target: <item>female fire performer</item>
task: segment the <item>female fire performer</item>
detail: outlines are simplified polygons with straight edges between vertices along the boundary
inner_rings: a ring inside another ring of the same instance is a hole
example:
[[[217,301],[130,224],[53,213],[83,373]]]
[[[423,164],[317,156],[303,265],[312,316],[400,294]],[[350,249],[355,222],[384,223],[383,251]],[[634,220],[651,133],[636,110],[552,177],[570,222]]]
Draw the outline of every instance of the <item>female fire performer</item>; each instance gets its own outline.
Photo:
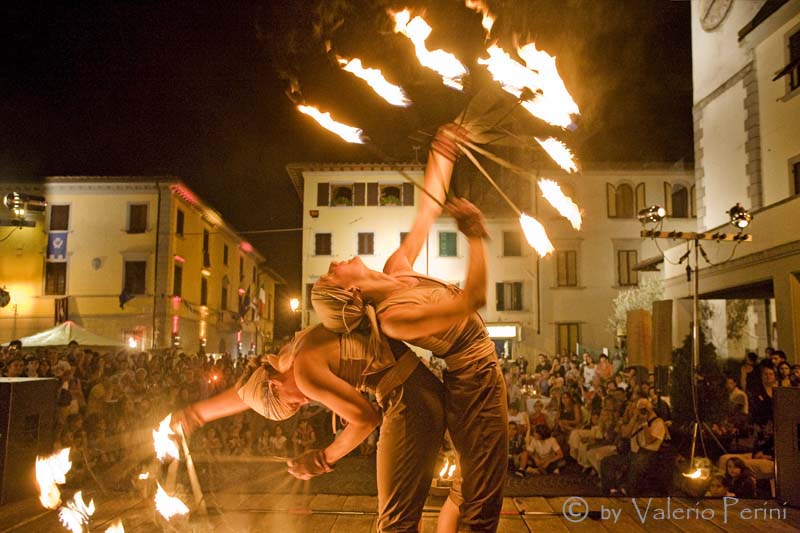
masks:
[[[502,490],[506,475],[508,444],[505,383],[497,362],[495,348],[477,311],[485,303],[486,283],[484,238],[486,231],[481,213],[466,201],[456,202],[459,229],[467,236],[469,244],[469,264],[464,290],[413,271],[412,266],[424,243],[433,221],[440,213],[458,149],[452,139],[464,135],[464,131],[452,126],[439,131],[434,141],[425,172],[425,188],[438,196],[438,201],[423,196],[413,227],[381,272],[369,270],[358,257],[342,263],[332,262],[328,274],[320,278],[312,290],[312,303],[322,323],[331,331],[348,331],[352,324],[361,322],[361,313],[376,313],[382,332],[387,336],[429,350],[446,361],[447,371],[444,376],[447,426],[459,458],[460,478],[454,484],[439,520],[440,531],[453,528],[457,519],[461,530],[496,531],[502,504]]]

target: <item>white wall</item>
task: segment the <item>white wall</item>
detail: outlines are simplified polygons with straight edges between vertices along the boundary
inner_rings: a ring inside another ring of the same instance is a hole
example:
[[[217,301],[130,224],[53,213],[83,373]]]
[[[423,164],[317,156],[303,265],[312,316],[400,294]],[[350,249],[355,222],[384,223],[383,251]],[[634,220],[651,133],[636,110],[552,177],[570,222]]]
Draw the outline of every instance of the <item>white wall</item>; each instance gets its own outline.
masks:
[[[720,26],[710,32],[703,31],[699,19],[699,0],[691,0],[691,12],[693,63],[693,102],[697,103],[735,74],[750,61],[750,53],[745,49],[738,46],[738,32],[746,23],[750,21],[766,0],[734,0],[732,7]]]
[[[703,199],[706,214],[700,222],[701,229],[705,229],[726,223],[729,219],[726,211],[737,202],[750,209],[750,202],[747,189],[750,182],[745,172],[747,161],[745,150],[746,135],[744,130],[745,112],[743,104],[745,93],[743,85],[739,82],[707,105],[703,110],[703,132],[701,141],[703,153],[702,160],[705,175],[703,179],[705,191]]]
[[[796,90],[788,98],[788,76],[772,82],[773,74],[788,64],[789,56],[786,41],[790,33],[800,30],[800,13],[784,24],[756,47],[756,60],[758,75],[762,170],[764,206],[776,202],[790,195],[791,174],[788,160],[800,156],[800,90]]]

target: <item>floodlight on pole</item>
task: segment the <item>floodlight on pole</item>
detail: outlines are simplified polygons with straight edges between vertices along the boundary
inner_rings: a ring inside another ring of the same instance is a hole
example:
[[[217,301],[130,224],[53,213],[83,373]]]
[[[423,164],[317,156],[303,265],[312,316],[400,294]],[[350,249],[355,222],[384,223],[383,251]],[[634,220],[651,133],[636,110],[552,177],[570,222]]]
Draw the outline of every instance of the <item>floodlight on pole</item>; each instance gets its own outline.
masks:
[[[752,220],[752,216],[741,204],[737,203],[727,212],[729,215],[731,225],[741,230],[747,227]]]
[[[666,209],[659,205],[651,205],[651,206],[644,208],[639,211],[637,216],[639,221],[643,224],[650,223],[658,223],[666,217]]]

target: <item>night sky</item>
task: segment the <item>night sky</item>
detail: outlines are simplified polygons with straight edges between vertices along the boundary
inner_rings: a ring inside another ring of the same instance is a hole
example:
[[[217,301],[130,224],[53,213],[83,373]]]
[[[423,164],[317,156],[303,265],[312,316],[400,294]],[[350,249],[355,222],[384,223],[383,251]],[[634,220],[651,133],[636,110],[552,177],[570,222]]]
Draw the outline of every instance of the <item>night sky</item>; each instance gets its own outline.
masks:
[[[385,7],[427,7],[426,20],[435,28],[427,44],[454,52],[471,68],[484,45],[480,17],[457,0],[415,0],[404,4],[375,0],[317,0],[213,2],[144,1],[98,3],[88,9],[79,3],[22,2],[2,8],[4,72],[0,79],[0,180],[32,180],[44,175],[165,174],[180,176],[239,230],[299,227],[302,207],[285,171],[286,163],[306,161],[376,161],[376,157],[364,148],[343,143],[294,110],[286,94],[288,77],[296,77],[306,100],[331,110],[336,117],[363,128],[383,151],[396,159],[413,160],[411,134],[420,128],[429,132],[461,111],[466,97],[442,87],[437,78],[419,66],[406,39],[392,34]],[[517,34],[523,43],[531,39],[558,59],[559,71],[582,111],[580,126],[568,139],[582,161],[620,161],[689,162],[692,157],[691,118],[691,63],[689,1],[661,0],[506,0],[487,3],[498,16],[494,34],[507,46]],[[339,54],[362,57],[367,65],[381,67],[389,78],[405,86],[415,104],[409,111],[388,107],[347,74],[337,70],[324,52],[327,39]],[[288,280],[291,293],[299,290],[301,245],[298,232],[249,237],[273,267]]]

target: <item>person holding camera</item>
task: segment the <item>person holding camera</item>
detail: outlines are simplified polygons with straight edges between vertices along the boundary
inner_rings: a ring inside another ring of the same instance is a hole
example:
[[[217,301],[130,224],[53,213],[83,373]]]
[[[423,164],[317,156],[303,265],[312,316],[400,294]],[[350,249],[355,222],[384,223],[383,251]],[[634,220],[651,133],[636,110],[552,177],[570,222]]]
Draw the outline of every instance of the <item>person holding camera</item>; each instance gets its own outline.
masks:
[[[617,453],[604,459],[600,465],[601,485],[605,494],[616,495],[621,491],[624,495],[635,496],[640,494],[643,483],[647,474],[657,457],[658,452],[667,434],[666,424],[655,412],[651,402],[645,398],[639,398],[636,403],[634,413],[622,429],[621,434],[625,439],[618,449]],[[617,479],[624,477],[626,481],[622,487],[618,487]]]

